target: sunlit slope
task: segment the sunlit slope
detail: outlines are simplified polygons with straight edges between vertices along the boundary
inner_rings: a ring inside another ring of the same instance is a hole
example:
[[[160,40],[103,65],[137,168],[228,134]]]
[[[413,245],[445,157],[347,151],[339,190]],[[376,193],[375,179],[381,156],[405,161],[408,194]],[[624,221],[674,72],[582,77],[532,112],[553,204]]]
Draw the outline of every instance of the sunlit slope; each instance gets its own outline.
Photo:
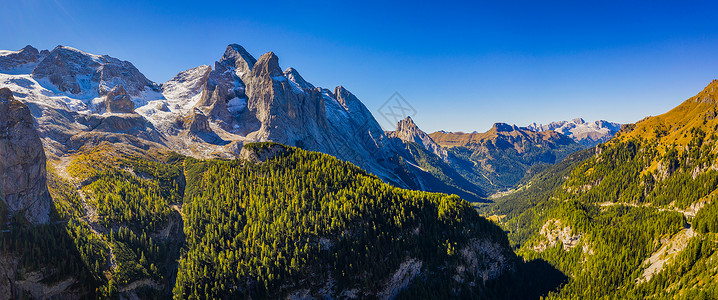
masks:
[[[715,118],[718,117],[718,80],[714,80],[698,94],[686,100],[681,104],[668,112],[658,116],[648,117],[634,124],[627,125],[617,136],[619,141],[624,141],[634,138],[649,140],[650,139],[657,139],[661,145],[668,145],[675,144],[681,146],[687,145],[690,141],[688,137],[690,129],[695,128],[700,128],[707,132],[714,132],[717,130],[718,120]]]
[[[521,255],[527,258],[544,259],[571,278],[568,283],[550,298],[694,299],[702,297],[709,299],[718,297],[718,287],[715,283],[717,265],[714,260],[718,246],[715,233],[718,227],[718,207],[715,201],[718,185],[718,147],[716,107],[718,81],[713,81],[701,92],[663,115],[647,118],[635,124],[625,126],[615,138],[582,155],[581,162],[572,166],[570,172],[552,167],[530,180],[518,194],[525,197],[506,196],[486,211],[506,216],[501,220]]]

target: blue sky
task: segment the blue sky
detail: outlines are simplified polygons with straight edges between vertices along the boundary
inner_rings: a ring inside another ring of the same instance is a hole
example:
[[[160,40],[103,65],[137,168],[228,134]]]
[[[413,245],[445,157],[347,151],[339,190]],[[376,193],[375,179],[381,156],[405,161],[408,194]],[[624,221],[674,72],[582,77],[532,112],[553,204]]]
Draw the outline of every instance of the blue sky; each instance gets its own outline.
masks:
[[[133,62],[149,79],[162,83],[183,70],[218,60],[228,43],[239,43],[257,57],[271,50],[279,56],[282,68],[293,66],[310,82],[329,89],[342,84],[359,97],[380,121],[377,110],[395,92],[399,92],[416,110],[415,121],[426,131],[486,131],[495,121],[521,125],[582,117],[587,120],[602,119],[619,122],[634,122],[646,116],[665,112],[698,92],[713,79],[718,78],[718,5],[707,1],[684,1],[678,2],[640,1],[520,1],[462,2],[440,1],[435,3],[362,1],[351,3],[324,2],[156,1],[68,1],[14,0],[4,2],[0,14],[0,49],[16,50],[30,44],[40,49],[51,49],[60,44],[97,54],[106,54]]]

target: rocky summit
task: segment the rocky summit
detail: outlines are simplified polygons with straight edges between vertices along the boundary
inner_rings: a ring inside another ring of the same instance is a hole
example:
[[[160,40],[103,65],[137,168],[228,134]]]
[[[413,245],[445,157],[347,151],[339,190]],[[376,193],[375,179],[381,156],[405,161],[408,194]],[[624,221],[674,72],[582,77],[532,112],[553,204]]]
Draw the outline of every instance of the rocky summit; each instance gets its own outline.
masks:
[[[401,139],[402,141],[415,143],[442,158],[447,158],[447,150],[438,144],[427,134],[421,130],[419,128],[410,117],[406,117],[406,118],[398,122],[396,131],[389,132],[389,136]]]

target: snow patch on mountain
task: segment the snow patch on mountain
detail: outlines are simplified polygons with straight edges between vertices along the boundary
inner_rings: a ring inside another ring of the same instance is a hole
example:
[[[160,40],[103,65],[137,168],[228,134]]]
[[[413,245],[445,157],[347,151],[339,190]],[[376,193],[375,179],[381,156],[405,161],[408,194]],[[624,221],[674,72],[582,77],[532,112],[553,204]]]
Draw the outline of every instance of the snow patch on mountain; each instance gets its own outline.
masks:
[[[577,118],[570,121],[564,121],[552,122],[548,124],[543,124],[533,123],[526,127],[529,129],[538,132],[552,130],[568,136],[578,143],[584,146],[591,147],[609,140],[620,130],[621,124],[610,122],[603,120],[598,120],[591,122],[587,122],[581,118]]]

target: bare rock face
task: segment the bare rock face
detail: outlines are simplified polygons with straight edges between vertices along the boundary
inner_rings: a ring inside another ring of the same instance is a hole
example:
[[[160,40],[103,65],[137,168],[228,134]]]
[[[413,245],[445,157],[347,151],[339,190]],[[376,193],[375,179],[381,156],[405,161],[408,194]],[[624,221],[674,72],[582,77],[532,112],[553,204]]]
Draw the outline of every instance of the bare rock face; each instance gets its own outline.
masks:
[[[289,67],[291,68],[287,68],[284,72],[285,77],[291,82],[295,84],[301,91],[305,91],[315,89],[315,88],[312,84],[308,82],[300,75],[296,69]]]
[[[257,60],[250,54],[241,46],[236,44],[228,45],[222,58],[219,63],[224,65],[230,67],[234,68],[235,74],[243,80],[244,80],[246,75],[250,73],[253,67]]]
[[[568,226],[564,226],[561,220],[557,219],[550,219],[544,224],[540,230],[540,234],[546,238],[543,242],[542,240],[538,245],[534,247],[534,250],[541,252],[548,248],[553,247],[560,243],[565,251],[568,251],[572,248],[576,247],[581,241],[583,234],[579,233],[577,234]]]
[[[49,221],[51,202],[46,181],[46,159],[42,144],[37,132],[34,127],[32,117],[28,106],[14,99],[11,91],[7,88],[1,88],[0,93],[0,198],[7,207],[11,214],[22,214],[26,220],[33,224],[43,224]]]
[[[134,113],[134,103],[129,96],[125,90],[122,85],[118,85],[111,90],[105,95],[105,99],[104,103],[106,107],[106,111],[109,113]]]
[[[194,112],[188,119],[185,124],[191,132],[196,133],[208,133],[212,132],[207,117],[200,113]]]
[[[243,159],[254,163],[263,162],[269,160],[286,151],[287,149],[284,145],[278,144],[271,144],[264,147],[255,147],[251,145],[243,147],[242,146],[239,157]]]
[[[61,91],[77,95],[96,96],[102,96],[106,94],[117,85],[122,85],[129,95],[139,97],[144,90],[160,91],[159,86],[145,77],[132,63],[124,61],[105,55],[94,55],[69,47],[57,46],[38,64],[32,72],[33,77],[40,80],[46,79]]]
[[[246,99],[244,82],[250,74],[256,60],[240,46],[235,44],[232,44],[227,47],[223,56],[219,61],[215,63],[215,68],[209,73],[199,100],[196,106],[209,113],[213,118],[226,121],[231,117],[231,113],[227,107],[227,103],[234,98],[241,99]]]
[[[304,146],[316,149],[326,144],[329,128],[327,121],[324,102],[320,93],[317,89],[308,89],[304,91],[297,91],[285,76],[279,66],[278,57],[272,52],[268,52],[259,58],[246,82],[248,99],[247,106],[248,110],[255,115],[261,124],[261,129],[253,134],[259,140],[269,140],[291,145]]]

